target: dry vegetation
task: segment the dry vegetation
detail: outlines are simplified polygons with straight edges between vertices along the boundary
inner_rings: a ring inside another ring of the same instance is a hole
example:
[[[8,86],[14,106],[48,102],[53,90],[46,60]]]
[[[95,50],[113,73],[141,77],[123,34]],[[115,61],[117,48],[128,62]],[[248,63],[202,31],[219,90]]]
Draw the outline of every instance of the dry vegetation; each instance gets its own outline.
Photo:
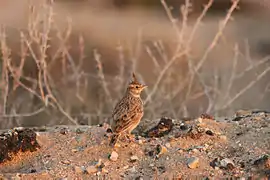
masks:
[[[144,97],[146,110],[145,117],[141,125],[144,130],[149,120],[165,115],[175,118],[186,116],[196,116],[203,112],[219,115],[228,115],[240,108],[267,108],[269,95],[269,56],[260,52],[266,52],[258,48],[261,39],[269,38],[267,34],[268,25],[264,23],[264,30],[258,27],[256,36],[249,31],[250,27],[257,26],[257,21],[263,22],[263,18],[258,15],[255,20],[244,18],[240,15],[234,18],[234,13],[238,11],[239,0],[234,0],[225,16],[210,17],[206,15],[212,5],[213,0],[209,1],[196,19],[188,17],[193,6],[188,0],[180,7],[180,18],[171,13],[171,8],[162,0],[162,4],[166,17],[162,13],[139,10],[120,11],[112,10],[100,11],[88,6],[80,7],[80,11],[60,3],[40,3],[28,1],[22,1],[24,10],[20,11],[17,5],[13,10],[17,12],[17,21],[8,21],[11,17],[3,20],[0,33],[1,53],[1,128],[9,128],[15,126],[34,126],[62,124],[95,124],[107,121],[113,106],[125,89],[128,80],[132,71],[136,72],[141,80],[150,86]],[[27,12],[27,16],[21,15]]]

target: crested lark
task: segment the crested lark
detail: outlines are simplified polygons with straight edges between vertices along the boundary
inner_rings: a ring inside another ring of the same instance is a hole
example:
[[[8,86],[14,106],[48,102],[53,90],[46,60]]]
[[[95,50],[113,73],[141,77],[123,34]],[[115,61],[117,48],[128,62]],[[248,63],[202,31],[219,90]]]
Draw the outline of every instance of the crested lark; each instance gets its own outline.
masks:
[[[140,122],[141,118],[142,118],[144,113],[143,110],[143,104],[142,100],[140,96],[141,92],[148,86],[142,84],[138,82],[136,77],[134,73],[133,74],[133,79],[129,84],[127,88],[126,92],[124,96],[116,105],[112,114],[113,121],[112,126],[113,134],[110,142],[110,146],[114,146],[116,143],[119,137],[123,134],[130,135],[133,129],[135,129]]]

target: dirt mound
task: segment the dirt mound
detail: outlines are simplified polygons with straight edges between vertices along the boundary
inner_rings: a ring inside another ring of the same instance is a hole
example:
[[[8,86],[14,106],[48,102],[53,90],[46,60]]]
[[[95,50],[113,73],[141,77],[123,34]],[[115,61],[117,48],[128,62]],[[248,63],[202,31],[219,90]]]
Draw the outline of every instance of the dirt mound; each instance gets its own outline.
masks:
[[[105,124],[97,126],[62,126],[51,128],[42,128],[43,132],[38,132],[37,140],[41,146],[40,150],[33,152],[19,153],[0,165],[0,171],[3,178],[19,177],[22,179],[57,179],[61,178],[74,179],[146,179],[182,179],[203,178],[210,179],[234,177],[266,179],[270,177],[270,125],[270,113],[261,111],[238,111],[235,116],[228,118],[214,118],[205,115],[195,119],[191,118],[176,119],[163,118],[161,122],[164,124],[165,119],[172,123],[172,129],[164,128],[170,131],[158,137],[151,137],[143,136],[143,132],[136,133],[134,142],[119,142],[114,149],[108,146],[110,135],[109,126]],[[157,125],[158,121],[154,121],[152,125]],[[158,128],[164,127],[159,124]]]

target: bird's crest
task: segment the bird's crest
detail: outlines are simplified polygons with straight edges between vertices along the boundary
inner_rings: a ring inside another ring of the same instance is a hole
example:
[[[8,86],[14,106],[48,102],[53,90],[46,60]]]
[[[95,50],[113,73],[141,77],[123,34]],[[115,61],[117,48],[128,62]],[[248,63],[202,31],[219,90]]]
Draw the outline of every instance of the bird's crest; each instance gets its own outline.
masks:
[[[132,74],[132,79],[130,83],[131,84],[140,84],[139,81],[138,81],[136,76],[134,72]]]

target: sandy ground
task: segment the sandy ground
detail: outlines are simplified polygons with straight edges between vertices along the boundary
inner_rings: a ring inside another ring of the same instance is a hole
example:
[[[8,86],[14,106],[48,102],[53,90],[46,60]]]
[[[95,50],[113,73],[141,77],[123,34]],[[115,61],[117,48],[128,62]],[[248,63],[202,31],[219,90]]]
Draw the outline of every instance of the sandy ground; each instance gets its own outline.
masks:
[[[172,120],[173,124],[172,130],[167,134],[161,137],[149,137],[149,135],[154,136],[161,132],[168,129],[168,127],[160,126],[152,132],[141,134],[141,136],[136,135],[134,141],[121,141],[113,148],[108,146],[110,137],[109,126],[105,124],[97,126],[63,126],[47,128],[36,128],[37,134],[37,141],[41,147],[33,152],[19,152],[16,154],[11,154],[11,160],[6,160],[0,164],[0,179],[117,179],[217,179],[233,177],[245,179],[270,179],[270,113],[259,111],[238,111],[234,116],[225,118],[212,118],[206,116],[198,118]],[[153,121],[154,126],[160,121]]]

